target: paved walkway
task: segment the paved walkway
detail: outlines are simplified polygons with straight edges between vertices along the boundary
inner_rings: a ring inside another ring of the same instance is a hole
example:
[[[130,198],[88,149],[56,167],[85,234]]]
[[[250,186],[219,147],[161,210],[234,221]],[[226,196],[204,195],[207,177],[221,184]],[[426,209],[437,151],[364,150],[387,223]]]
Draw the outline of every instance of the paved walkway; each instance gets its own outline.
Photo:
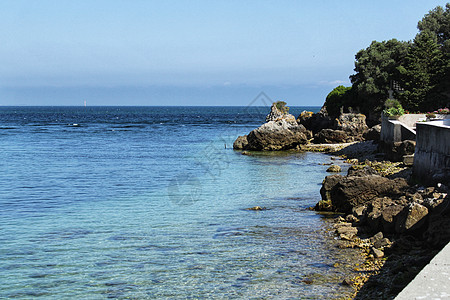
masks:
[[[431,261],[404,289],[394,300],[413,299],[450,299],[450,243],[439,252]]]

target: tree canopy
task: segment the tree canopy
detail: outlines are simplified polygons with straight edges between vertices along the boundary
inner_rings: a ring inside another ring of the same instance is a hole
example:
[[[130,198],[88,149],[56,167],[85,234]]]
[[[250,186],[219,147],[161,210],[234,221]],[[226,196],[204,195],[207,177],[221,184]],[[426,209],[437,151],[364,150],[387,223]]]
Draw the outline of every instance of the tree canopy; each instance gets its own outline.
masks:
[[[430,11],[418,23],[417,27],[420,31],[412,41],[401,41],[394,39],[380,42],[374,41],[365,49],[360,50],[355,56],[355,74],[350,76],[352,86],[347,88],[339,87],[333,90],[327,97],[326,104],[333,115],[342,106],[345,110],[350,106],[358,108],[369,117],[376,118],[383,108],[384,103],[389,97],[389,90],[392,90],[392,96],[400,101],[404,108],[411,111],[425,111],[434,110],[448,105],[450,101],[450,2],[444,7],[438,6]]]

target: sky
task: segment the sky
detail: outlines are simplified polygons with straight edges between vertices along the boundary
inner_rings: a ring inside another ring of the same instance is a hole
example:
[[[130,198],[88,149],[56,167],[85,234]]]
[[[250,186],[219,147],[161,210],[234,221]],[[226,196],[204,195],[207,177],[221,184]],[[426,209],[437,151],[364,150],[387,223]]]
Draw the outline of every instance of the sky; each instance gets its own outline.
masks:
[[[430,10],[439,5],[444,7],[447,1],[419,0],[341,0],[270,1],[200,0],[180,1],[122,0],[39,0],[0,0],[0,105],[82,105],[85,101],[90,105],[247,105],[262,91],[273,100],[285,100],[290,106],[322,105],[327,94],[338,85],[350,85],[349,76],[353,74],[355,54],[375,40],[380,41],[392,39],[411,40],[417,33],[417,22]]]

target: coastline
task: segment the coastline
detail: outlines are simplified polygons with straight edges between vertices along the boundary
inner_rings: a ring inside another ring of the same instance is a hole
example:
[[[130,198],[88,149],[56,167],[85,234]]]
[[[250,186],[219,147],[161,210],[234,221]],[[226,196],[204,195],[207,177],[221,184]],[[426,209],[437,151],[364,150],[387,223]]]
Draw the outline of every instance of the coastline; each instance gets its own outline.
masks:
[[[340,214],[332,228],[340,242],[338,248],[357,248],[365,263],[352,266],[358,275],[343,280],[342,284],[353,287],[354,291],[351,299],[393,299],[433,257],[440,250],[450,241],[450,202],[446,180],[434,186],[423,185],[412,176],[412,157],[416,143],[412,139],[390,145],[385,142],[381,124],[368,128],[365,115],[357,113],[342,113],[335,120],[329,116],[325,106],[317,113],[304,112],[297,118],[290,114],[283,101],[273,102],[264,124],[253,130],[248,135],[238,136],[233,145],[234,150],[242,150],[243,155],[252,155],[252,151],[261,151],[274,152],[280,151],[319,152],[331,155],[331,161],[343,160],[350,165],[345,175],[338,163],[331,163],[327,171],[333,174],[325,177],[320,190],[321,199],[312,209],[319,213]]]
[[[337,239],[336,247],[340,252],[344,249],[350,249],[357,252],[362,262],[355,262],[344,266],[357,274],[343,280],[342,285],[351,287],[353,291],[350,297],[339,297],[335,299],[394,299],[432,259],[446,244],[430,247],[429,243],[419,235],[426,229],[422,228],[418,231],[397,233],[379,231],[375,232],[365,229],[366,225],[362,226],[361,220],[357,217],[336,211],[330,213],[338,215],[332,221],[328,230],[334,234]],[[407,166],[400,162],[382,161],[376,160],[383,156],[377,150],[378,144],[373,141],[361,141],[357,142],[334,144],[312,144],[302,145],[291,151],[310,152],[318,152],[330,155],[331,161],[339,161],[350,166],[349,169],[361,170],[365,168],[372,168],[378,176],[392,180],[396,178],[408,179],[412,171],[411,166]],[[428,193],[438,193],[442,201],[448,194],[433,189],[428,188]],[[427,189],[416,185],[414,189],[425,195],[421,198],[426,198]],[[398,198],[405,198],[411,195],[411,190],[402,193]],[[316,209],[317,213],[323,214],[328,212]],[[243,151],[243,155],[251,155],[251,152]]]
[[[449,233],[444,230],[430,226],[431,221],[427,220],[420,228],[399,233],[381,230],[377,232],[368,230],[362,219],[366,217],[354,212],[348,215],[344,214],[335,218],[332,228],[339,240],[338,249],[351,248],[359,252],[364,262],[360,264],[356,263],[351,267],[359,274],[344,280],[342,284],[350,286],[354,289],[351,299],[394,299],[416,276],[447,243],[436,236],[445,236]],[[355,142],[357,143],[316,145],[312,147],[306,146],[301,150],[316,152],[322,152],[339,157],[356,169],[372,168],[381,176],[391,178],[408,178],[411,174],[411,167],[388,161],[379,162],[375,160],[377,156],[375,143],[369,142]],[[430,209],[429,215],[439,209],[439,204],[448,203],[447,193],[431,187],[426,188],[415,185],[415,192],[425,198],[429,196],[439,199],[439,203],[435,206],[434,210]],[[405,198],[411,194],[411,190],[401,194],[398,198]],[[435,235],[432,239],[423,237],[424,232],[428,235]]]

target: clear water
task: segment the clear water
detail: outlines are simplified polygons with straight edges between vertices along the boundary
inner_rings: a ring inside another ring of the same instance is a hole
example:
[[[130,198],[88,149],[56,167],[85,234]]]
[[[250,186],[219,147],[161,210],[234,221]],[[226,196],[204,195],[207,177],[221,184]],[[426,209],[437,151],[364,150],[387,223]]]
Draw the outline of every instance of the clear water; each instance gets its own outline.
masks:
[[[242,155],[231,149],[233,140],[239,135],[245,134],[263,122],[267,109],[236,107],[2,107],[0,112],[0,298],[87,299],[118,298],[147,299],[256,299],[325,298],[348,294],[350,290],[339,285],[343,274],[332,265],[340,259],[340,252],[334,248],[332,236],[325,232],[326,219],[307,209],[318,201],[320,187],[329,157],[318,153],[294,153]],[[249,211],[245,209],[256,205],[266,207],[267,211]],[[296,114],[304,109],[299,107],[290,109]]]

